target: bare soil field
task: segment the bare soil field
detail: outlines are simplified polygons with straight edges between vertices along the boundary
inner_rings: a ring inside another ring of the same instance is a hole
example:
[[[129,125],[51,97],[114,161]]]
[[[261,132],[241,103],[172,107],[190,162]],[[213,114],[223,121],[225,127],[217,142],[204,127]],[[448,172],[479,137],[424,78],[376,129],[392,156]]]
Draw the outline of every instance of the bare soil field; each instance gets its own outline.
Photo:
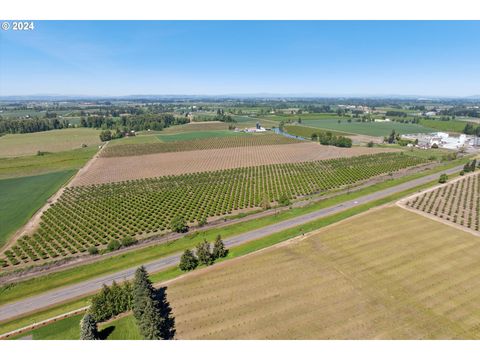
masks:
[[[88,171],[83,171],[72,181],[71,186],[89,185],[171,175],[175,175],[261,165],[304,162],[387,152],[399,151],[395,149],[357,147],[351,148],[341,148],[330,146],[325,146],[309,142],[303,142],[294,144],[282,145],[268,145],[244,147],[225,149],[218,149],[150,154],[139,156],[117,157],[99,157],[89,166]]]
[[[471,175],[459,178],[446,184],[438,186],[430,190],[409,198],[399,204],[425,215],[454,226],[461,227],[468,231],[471,231],[480,236],[480,175],[476,174]]]
[[[478,303],[480,292],[480,243],[477,237],[394,206],[382,208],[351,218],[313,233],[244,257],[225,262],[186,275],[167,284],[167,297],[172,307],[178,339],[478,339],[480,335],[480,314]]]

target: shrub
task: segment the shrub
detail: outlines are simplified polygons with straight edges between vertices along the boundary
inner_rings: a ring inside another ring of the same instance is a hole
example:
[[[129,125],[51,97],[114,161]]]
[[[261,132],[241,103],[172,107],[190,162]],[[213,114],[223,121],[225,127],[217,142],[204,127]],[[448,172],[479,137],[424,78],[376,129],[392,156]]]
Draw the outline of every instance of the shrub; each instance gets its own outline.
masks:
[[[121,241],[121,246],[126,247],[128,247],[134,245],[138,243],[138,240],[130,236],[125,236]]]
[[[183,271],[190,271],[195,269],[198,265],[198,261],[194,254],[191,250],[187,249],[182,255],[181,259],[180,260],[179,268]]]
[[[110,130],[105,130],[101,132],[99,136],[101,141],[108,141],[112,139],[112,134]]]
[[[374,145],[373,141],[369,141],[367,144],[367,147],[372,148]]]
[[[108,243],[107,247],[108,251],[115,251],[119,249],[120,249],[121,245],[119,241],[117,240],[112,240]]]
[[[91,255],[95,255],[99,253],[98,248],[96,246],[92,246],[88,248],[88,253]]]
[[[205,217],[203,217],[199,219],[198,222],[198,226],[201,227],[206,225],[207,223],[207,218]]]
[[[291,203],[289,198],[284,194],[280,195],[280,196],[278,200],[279,205],[283,206],[287,206]]]
[[[170,226],[172,230],[173,231],[179,233],[183,233],[188,231],[188,227],[186,222],[184,218],[181,216],[175,216],[171,221]]]
[[[446,174],[441,174],[439,178],[439,183],[441,183],[442,184],[447,182],[448,180],[448,175]]]
[[[262,209],[265,210],[271,209],[270,208],[270,202],[268,197],[267,194],[264,193],[262,198],[261,205]]]

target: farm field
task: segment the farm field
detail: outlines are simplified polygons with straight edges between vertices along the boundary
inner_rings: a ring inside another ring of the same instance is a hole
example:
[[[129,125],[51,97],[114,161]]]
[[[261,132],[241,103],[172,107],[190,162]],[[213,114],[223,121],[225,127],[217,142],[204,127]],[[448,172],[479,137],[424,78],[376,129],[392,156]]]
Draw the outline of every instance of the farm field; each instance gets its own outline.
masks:
[[[249,255],[193,272],[164,284],[175,321],[177,339],[478,339],[480,318],[476,300],[480,294],[478,283],[480,276],[480,244],[477,237],[394,206],[389,206],[368,212],[316,231],[310,235],[288,241]],[[39,339],[78,339],[78,320],[73,317],[23,335]],[[132,314],[100,325],[108,339],[139,339]]]
[[[428,219],[397,207],[389,207],[367,213],[323,229],[305,238],[285,243],[248,256],[219,264],[214,267],[192,273],[167,285],[167,297],[173,309],[178,339],[467,339],[480,337],[478,304],[480,271],[480,244],[477,237]]]
[[[27,155],[35,155],[37,151],[50,152],[57,152],[76,149],[80,149],[82,144],[95,147],[101,143],[99,137],[100,130],[84,128],[68,129],[54,130],[42,132],[23,134],[10,134],[0,137],[0,158],[5,157],[15,157]]]
[[[298,121],[298,119],[304,120],[315,120],[332,119],[345,121],[351,117],[347,116],[339,116],[333,113],[305,113],[303,114],[284,114],[266,115],[262,116],[262,119],[265,119],[278,122],[283,120],[284,121]]]
[[[270,133],[268,134],[245,134],[241,136],[219,137],[187,140],[185,141],[178,141],[154,143],[118,145],[114,144],[106,147],[101,156],[106,157],[135,156],[156,153],[176,152],[213,149],[220,149],[242,147],[268,145],[295,144],[301,141]]]
[[[140,132],[135,136],[129,137],[125,137],[118,139],[114,139],[109,142],[111,146],[115,145],[126,144],[137,144],[152,143],[156,143],[160,141],[157,137],[157,135],[161,132]]]
[[[248,220],[218,228],[214,228],[188,233],[174,242],[159,244],[146,247],[129,252],[115,254],[90,264],[85,264],[69,269],[23,281],[16,286],[0,286],[0,305],[2,305],[63,286],[70,285],[102,275],[140,265],[193,247],[204,240],[213,242],[218,234],[225,239],[296,217],[333,206],[400,185],[409,181],[417,179],[449,169],[462,163],[458,160],[449,164],[441,165],[428,170],[422,170],[408,175],[374,184],[364,188],[335,196],[303,206],[298,207],[294,206],[273,216],[267,216]],[[312,231],[336,222],[374,207],[398,200],[421,189],[415,188],[408,191],[404,191],[351,211],[343,212],[315,222],[306,227],[304,231]],[[84,306],[87,302],[79,300],[55,307],[50,311],[38,312],[33,319],[30,315],[19,318],[17,322],[0,323],[0,332],[6,332],[25,325],[55,316],[71,310]],[[240,247],[230,252],[230,256],[237,257],[264,247],[272,245],[298,235],[298,229],[293,227],[291,231],[276,234]],[[175,267],[173,271],[169,270],[152,275],[152,281],[158,282],[175,277],[181,272]],[[434,183],[421,186],[424,190]]]
[[[228,124],[223,122],[217,121],[207,121],[203,122],[192,122],[185,124],[173,126],[164,129],[161,133],[164,134],[174,134],[182,132],[203,131],[211,131],[224,130],[228,130]]]
[[[475,174],[460,178],[454,181],[438,187],[430,191],[423,192],[422,194],[408,199],[405,204],[406,206],[434,217],[441,221],[457,225],[476,232],[480,231],[480,174]]]
[[[184,141],[200,139],[217,138],[236,136],[250,136],[243,132],[235,132],[231,130],[204,130],[206,131],[201,131],[183,132],[175,134],[161,134],[156,137],[162,142],[167,142]]]
[[[310,127],[299,125],[292,125],[286,124],[285,127],[285,131],[293,135],[302,137],[306,139],[311,139],[312,134],[320,132],[321,130],[317,128]],[[325,130],[330,132],[334,135],[339,136],[337,135],[345,136],[354,135],[347,133],[335,131],[327,130]]]
[[[323,119],[321,120],[302,120],[303,125],[324,129],[343,132],[352,133],[363,135],[376,136],[388,136],[393,129],[398,133],[402,134],[417,133],[425,133],[434,132],[438,130],[415,124],[404,124],[397,122],[385,122],[381,123],[369,122],[356,122],[354,120],[350,123],[343,119],[339,124],[337,119]]]
[[[71,184],[75,186],[97,184],[171,175],[179,175],[187,173],[195,173],[262,165],[303,162],[380,153],[384,152],[399,151],[395,149],[358,147],[350,148],[341,148],[308,142],[302,142],[286,145],[270,145],[242,147],[233,149],[217,149],[151,154],[118,158],[112,157],[98,157],[91,165],[87,171],[77,175]]]
[[[463,133],[464,127],[465,129],[466,122],[454,120],[445,121],[430,119],[420,119],[420,125],[424,126],[429,128],[436,129],[436,131],[448,132],[459,133]]]
[[[282,195],[293,198],[357,183],[381,174],[388,173],[425,162],[421,159],[407,156],[400,153],[382,153],[380,154],[293,164],[281,164],[252,167],[131,181],[120,183],[67,188],[58,201],[44,213],[38,230],[31,236],[24,237],[3,253],[11,267],[41,260],[54,259],[86,252],[89,246],[104,248],[111,239],[120,239],[128,235],[141,237],[165,231],[170,228],[170,220],[178,214],[191,224],[205,218],[210,219],[244,209],[259,207],[264,201],[275,202]]]
[[[76,172],[71,170],[57,172],[41,175],[0,180],[0,247],[2,247],[11,235],[20,227],[41,207],[42,207],[49,197],[55,193],[59,187],[65,183]]]
[[[16,157],[0,158],[0,179],[19,177],[29,176],[53,172],[78,169],[82,167],[87,161],[91,159],[98,150],[96,147],[90,147],[79,149],[53,153],[48,153],[40,156],[35,155]]]
[[[238,123],[234,124],[241,129],[249,127],[255,127],[256,123],[258,122],[264,127],[269,127],[278,126],[278,123],[276,121],[262,117],[259,118],[241,115],[232,115],[233,119]]]

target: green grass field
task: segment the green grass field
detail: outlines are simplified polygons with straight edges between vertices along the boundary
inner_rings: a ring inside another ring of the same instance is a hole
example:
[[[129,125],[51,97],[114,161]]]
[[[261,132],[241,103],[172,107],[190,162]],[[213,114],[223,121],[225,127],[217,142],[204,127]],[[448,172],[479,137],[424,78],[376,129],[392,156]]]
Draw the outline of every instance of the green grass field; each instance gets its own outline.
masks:
[[[181,132],[204,131],[228,130],[228,124],[223,122],[213,121],[207,122],[193,122],[185,124],[177,125],[169,127],[158,133],[165,134],[176,134]]]
[[[186,141],[199,139],[214,138],[236,136],[243,136],[248,135],[242,132],[236,132],[229,130],[211,130],[209,131],[208,130],[204,131],[182,132],[175,134],[161,134],[156,136],[160,141],[165,142]]]
[[[0,158],[5,157],[15,157],[35,154],[39,151],[48,152],[57,152],[78,149],[84,144],[90,147],[96,147],[101,143],[99,137],[100,130],[85,128],[68,129],[54,130],[42,132],[23,134],[10,134],[0,137]]]
[[[42,207],[49,197],[55,193],[76,171],[71,170],[56,172],[47,174],[34,176],[0,180],[0,199],[2,199],[0,203],[0,246],[2,246],[17,229],[27,222],[30,217],[41,207]]]
[[[81,314],[62,319],[48,325],[32,330],[10,338],[12,340],[26,339],[37,340],[79,340],[80,334],[80,322],[84,314]],[[101,340],[141,340],[142,338],[138,330],[135,319],[131,314],[105,323],[98,326],[99,333]]]
[[[445,121],[430,119],[420,119],[420,125],[430,128],[435,129],[438,131],[447,132],[462,133],[465,127],[466,122],[453,120]]]
[[[133,315],[129,315],[124,317],[110,321],[100,326],[99,329],[101,331],[101,335],[105,336],[107,340],[141,340],[143,339],[138,330],[138,328]]]
[[[68,170],[80,169],[87,161],[91,159],[98,150],[95,146],[85,148],[67,151],[52,153],[48,153],[40,156],[36,155],[24,156],[18,157],[0,158],[0,179],[12,178],[16,177],[29,176],[53,172]]]
[[[336,131],[373,136],[388,136],[393,129],[398,133],[402,134],[415,133],[422,133],[435,132],[435,129],[430,128],[415,124],[404,124],[396,122],[386,122],[380,123],[370,122],[356,122],[354,120],[350,123],[343,119],[339,124],[337,119],[323,119],[321,120],[302,120],[302,123],[307,126]]]
[[[23,333],[10,339],[14,340],[22,339],[41,340],[78,340],[80,335],[80,322],[84,314],[73,316],[60,320],[48,325],[38,328],[34,330]]]
[[[321,130],[317,128],[299,125],[287,125],[289,124],[285,125],[284,130],[290,134],[302,137],[306,139],[311,139],[312,134],[321,132]],[[324,130],[330,132],[334,135],[339,136],[345,136],[352,135],[352,134],[336,131],[328,130]]]

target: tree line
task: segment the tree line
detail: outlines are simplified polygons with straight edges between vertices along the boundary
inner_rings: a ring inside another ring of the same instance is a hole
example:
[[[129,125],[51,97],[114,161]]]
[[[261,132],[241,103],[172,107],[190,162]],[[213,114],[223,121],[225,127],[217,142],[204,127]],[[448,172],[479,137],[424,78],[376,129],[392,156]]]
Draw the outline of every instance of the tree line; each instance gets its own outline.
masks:
[[[469,135],[471,135],[480,136],[480,126],[473,126],[475,125],[471,123],[467,123],[464,128],[463,133]]]
[[[335,135],[331,132],[320,132],[316,133],[314,133],[311,137],[312,141],[317,141],[317,140],[323,145],[330,145],[332,146],[349,148],[352,146],[352,141],[350,138],[343,136],[337,136]]]
[[[190,271],[195,269],[199,265],[205,265],[207,266],[213,264],[217,259],[222,258],[227,256],[228,252],[222,240],[220,235],[217,236],[212,249],[210,243],[205,240],[197,245],[194,252],[189,249],[185,250],[180,260],[179,268],[183,271]]]
[[[105,116],[94,116],[82,117],[79,124],[83,127],[109,129],[118,129],[139,131],[142,130],[153,130],[160,131],[170,126],[184,124],[189,122],[189,119],[185,117],[176,117],[170,114],[143,114],[145,115],[123,116],[118,119]]]
[[[166,289],[162,288],[158,290],[154,288],[152,283],[145,268],[142,266],[136,270],[133,282],[126,281],[123,285],[119,285],[114,282],[111,287],[104,285],[101,292],[92,298],[90,308],[80,322],[80,340],[96,340],[103,339],[102,333],[98,329],[98,323],[108,320],[117,315],[132,310],[134,318],[140,334],[147,340],[173,339],[175,334],[175,322],[171,313],[171,309],[166,297]]]
[[[69,124],[67,120],[55,118],[40,118],[18,119],[14,120],[2,119],[0,116],[0,134],[5,133],[12,134],[27,133],[31,133],[50,130],[68,128]]]

